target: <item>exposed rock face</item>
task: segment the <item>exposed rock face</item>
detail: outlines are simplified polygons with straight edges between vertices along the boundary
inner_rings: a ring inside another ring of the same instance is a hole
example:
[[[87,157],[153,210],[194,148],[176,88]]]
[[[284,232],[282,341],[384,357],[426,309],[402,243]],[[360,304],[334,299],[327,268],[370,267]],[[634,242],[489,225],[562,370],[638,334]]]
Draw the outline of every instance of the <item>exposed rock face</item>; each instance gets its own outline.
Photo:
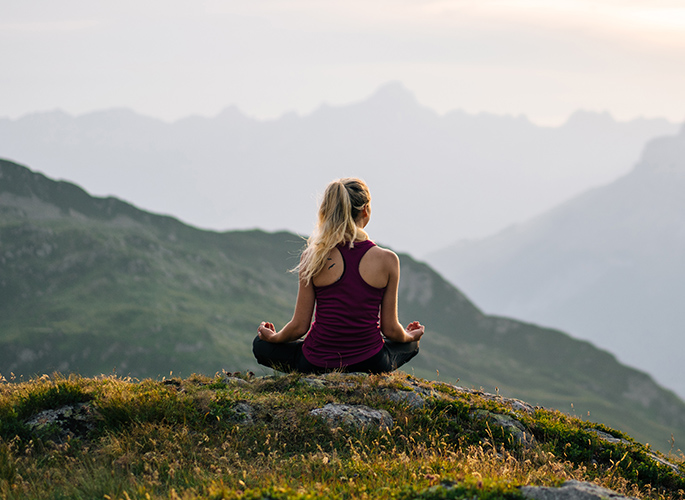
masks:
[[[610,434],[606,432],[601,431],[597,429],[587,428],[586,431],[593,433],[601,439],[610,443],[619,443],[630,444],[627,440],[621,438],[617,438]]]
[[[234,419],[244,424],[250,424],[254,423],[255,415],[255,411],[252,406],[245,402],[239,402],[232,408],[235,413]]]
[[[99,418],[96,412],[88,403],[78,403],[80,404],[66,405],[56,409],[50,409],[39,412],[26,421],[26,425],[32,430],[38,434],[57,442],[63,441],[69,438],[80,437],[84,435],[95,428],[95,421]]]
[[[507,398],[497,395],[481,391],[474,390],[449,384],[445,384],[459,392],[477,395],[489,401],[495,401],[507,405],[516,413],[522,413],[533,414],[536,408],[526,402],[513,398]]]
[[[495,413],[485,410],[477,410],[471,413],[475,419],[480,419],[485,420],[489,423],[497,426],[509,432],[518,444],[531,449],[536,443],[535,439],[532,433],[516,419],[508,415]]]
[[[393,419],[387,411],[383,410],[378,410],[362,405],[350,405],[329,403],[322,408],[318,408],[311,411],[310,414],[323,418],[333,427],[337,427],[341,425],[350,425],[358,427],[378,427],[382,429],[392,428],[393,423]]]
[[[232,376],[225,376],[222,381],[228,385],[247,386],[249,386],[249,382],[245,380],[238,377]]]
[[[601,487],[596,484],[571,480],[564,483],[560,488],[546,487],[537,487],[527,486],[520,488],[521,491],[526,498],[537,500],[596,500],[619,499],[628,499],[637,500],[632,497],[627,497],[619,494],[611,490]]]
[[[601,439],[610,443],[616,443],[631,444],[626,440],[621,438],[617,438],[608,433],[595,429],[588,428],[587,431],[595,434]],[[676,474],[683,475],[678,466],[664,459],[653,453],[648,453],[651,459],[660,464],[668,467]]]
[[[399,390],[385,389],[381,391],[389,400],[397,403],[404,404],[414,408],[423,408],[425,405],[425,399],[415,391],[405,391]]]

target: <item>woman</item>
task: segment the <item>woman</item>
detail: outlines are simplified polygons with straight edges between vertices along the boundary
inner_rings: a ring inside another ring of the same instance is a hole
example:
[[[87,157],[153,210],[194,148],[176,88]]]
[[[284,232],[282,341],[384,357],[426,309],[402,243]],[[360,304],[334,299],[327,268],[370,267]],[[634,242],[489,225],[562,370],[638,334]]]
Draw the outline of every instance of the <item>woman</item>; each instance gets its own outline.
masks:
[[[425,327],[416,321],[403,328],[398,321],[397,302],[400,273],[399,259],[394,252],[374,245],[364,230],[370,219],[370,193],[365,183],[360,179],[346,178],[331,182],[326,189],[319,209],[317,226],[302,254],[299,266],[299,289],[293,318],[278,332],[270,322],[261,322],[253,346],[253,352],[260,364],[284,371],[298,371],[304,373],[319,373],[336,370],[340,371],[380,373],[392,371],[418,354],[418,344]],[[311,322],[316,308],[315,319]]]

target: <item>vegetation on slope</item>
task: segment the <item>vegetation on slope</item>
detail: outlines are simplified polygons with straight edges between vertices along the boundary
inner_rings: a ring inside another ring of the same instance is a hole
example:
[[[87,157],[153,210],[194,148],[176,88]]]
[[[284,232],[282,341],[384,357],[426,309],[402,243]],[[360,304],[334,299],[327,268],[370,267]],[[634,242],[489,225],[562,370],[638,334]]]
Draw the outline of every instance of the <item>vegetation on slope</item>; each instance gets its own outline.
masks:
[[[289,318],[295,301],[296,278],[286,271],[294,266],[303,240],[294,234],[256,231],[212,232],[190,227],[172,218],[147,213],[117,199],[93,197],[73,184],[54,181],[21,166],[0,159],[0,372],[7,377],[12,373],[26,378],[55,371],[80,373],[85,376],[114,373],[142,378],[199,373],[210,375],[223,369],[268,373],[256,364],[250,350],[257,323],[265,319],[282,326]],[[429,329],[421,344],[421,352],[408,368],[416,375],[500,393],[602,422],[667,452],[673,435],[679,448],[685,435],[685,404],[641,373],[619,364],[612,355],[560,332],[504,318],[487,316],[430,268],[403,254],[399,304],[401,321],[421,320]]]
[[[428,382],[400,372],[391,375],[375,376],[332,374],[308,378],[298,375],[255,377],[249,373],[139,381],[108,376],[94,378],[46,376],[24,383],[0,383],[0,497],[8,499],[146,499],[169,498],[197,499],[316,498],[523,498],[518,486],[529,485],[556,486],[568,479],[594,482],[621,493],[646,498],[683,498],[685,487],[685,457],[669,457],[672,467],[657,460],[649,448],[614,430],[560,413],[439,382]],[[331,425],[310,412],[329,403],[344,403],[388,411],[393,420],[390,426]],[[522,440],[496,423],[495,416],[518,421],[534,439]],[[48,410],[61,410],[65,418],[50,422]]]

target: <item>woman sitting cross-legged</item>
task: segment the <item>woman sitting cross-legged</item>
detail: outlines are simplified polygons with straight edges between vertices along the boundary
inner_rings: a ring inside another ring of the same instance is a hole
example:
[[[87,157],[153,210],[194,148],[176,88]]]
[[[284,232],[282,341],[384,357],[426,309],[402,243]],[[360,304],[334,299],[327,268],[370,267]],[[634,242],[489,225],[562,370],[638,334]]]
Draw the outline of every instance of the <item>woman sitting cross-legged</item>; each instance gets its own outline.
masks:
[[[400,266],[397,254],[373,244],[364,230],[370,218],[370,193],[365,183],[359,179],[347,178],[331,182],[326,189],[319,210],[316,230],[308,240],[298,267],[299,279],[298,295],[292,319],[278,332],[271,322],[262,322],[258,328],[258,334],[253,343],[253,353],[260,364],[285,372],[318,373],[337,371],[379,373],[393,371],[413,358],[419,351],[419,340],[424,333],[424,326],[415,321],[404,328],[398,322],[397,305]]]

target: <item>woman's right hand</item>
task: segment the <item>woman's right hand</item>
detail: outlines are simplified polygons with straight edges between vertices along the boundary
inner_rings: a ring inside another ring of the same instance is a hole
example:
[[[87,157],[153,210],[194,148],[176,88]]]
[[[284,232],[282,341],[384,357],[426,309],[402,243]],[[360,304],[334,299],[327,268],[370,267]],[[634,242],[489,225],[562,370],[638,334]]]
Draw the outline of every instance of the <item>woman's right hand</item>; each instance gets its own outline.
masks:
[[[278,343],[278,335],[276,331],[273,323],[267,322],[261,322],[258,328],[258,335],[260,339],[269,342]]]
[[[419,341],[425,332],[425,327],[418,322],[419,321],[414,321],[408,325],[406,329],[406,333],[412,338],[412,341]]]

